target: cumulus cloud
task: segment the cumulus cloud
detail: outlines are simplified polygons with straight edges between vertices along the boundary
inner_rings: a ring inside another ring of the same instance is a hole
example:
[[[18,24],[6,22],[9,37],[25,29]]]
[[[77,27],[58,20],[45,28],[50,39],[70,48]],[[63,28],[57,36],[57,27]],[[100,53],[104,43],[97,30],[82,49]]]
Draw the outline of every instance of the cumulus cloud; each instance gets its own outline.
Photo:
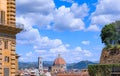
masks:
[[[68,30],[75,31],[84,30],[85,29],[85,25],[83,21],[84,17],[88,16],[89,9],[88,8],[87,4],[83,3],[85,4],[79,5],[77,3],[73,3],[71,7],[67,8],[69,7],[62,6],[58,8],[55,12],[54,17],[54,29],[56,30],[60,30],[60,31],[64,30]]]
[[[78,3],[73,3],[71,7],[71,12],[73,12],[74,16],[77,18],[82,18],[82,19],[87,16],[88,16],[89,9],[86,3],[85,3],[81,5],[76,4]]]
[[[56,9],[56,14],[54,16],[54,26],[55,30],[61,30],[59,31],[64,30],[73,30],[71,31],[83,30],[84,28],[84,22],[79,18],[75,18],[74,15],[70,10],[70,8],[66,8],[65,6],[61,6],[57,11]]]
[[[65,30],[76,31],[83,30],[85,26],[83,21],[82,19],[88,15],[88,11],[89,11],[87,4],[78,5],[77,3],[72,3],[72,5],[73,6],[69,7],[62,6],[58,8],[55,8],[55,5],[53,0],[30,0],[32,1],[25,0],[27,1],[22,0],[18,0],[17,3],[17,21],[20,22],[20,21],[18,20],[23,19],[21,20],[25,22],[25,21],[29,20],[28,24],[30,21],[31,25],[37,25],[41,28],[48,29],[64,31]]]
[[[120,20],[120,10],[119,6],[120,0],[114,0],[116,1],[110,0],[99,0],[98,5],[97,3],[95,12],[92,13],[91,18],[91,26],[88,28],[92,27],[96,27],[95,28],[97,27],[94,25],[99,25],[99,27],[101,27],[106,24],[113,22],[117,20]],[[97,29],[93,29],[91,30],[95,30]]]
[[[93,55],[89,50],[82,49],[80,46],[79,48],[79,46],[72,49],[70,49],[64,46],[60,46],[58,47],[44,50],[38,50],[34,51],[34,54],[33,55],[38,57],[39,56],[40,56],[44,58],[44,60],[49,60],[47,61],[51,60],[49,61],[54,61],[54,60],[57,56],[59,54],[63,55],[61,56],[67,61],[65,62],[71,63],[72,62],[76,62],[82,60],[86,60],[91,57],[92,59]],[[26,56],[25,58],[27,58]]]
[[[65,58],[66,61],[69,62],[79,61],[85,58],[85,59],[89,59],[87,58],[92,57],[92,53],[88,50],[83,49],[79,46],[74,48],[70,48],[70,45],[68,44],[64,44],[63,41],[62,41],[59,39],[51,39],[45,36],[41,36],[37,29],[33,28],[29,29],[31,30],[27,30],[22,32],[18,34],[17,35],[17,43],[20,45],[29,45],[27,44],[31,45],[32,43],[32,49],[33,47],[34,51],[28,51],[28,53],[25,53],[27,54],[21,56],[20,61],[29,61],[36,60],[38,56],[42,56],[45,60],[52,60],[52,61],[56,58],[57,54],[62,54],[63,58]],[[70,58],[72,59],[67,59]]]
[[[100,28],[96,25],[91,25],[84,31],[100,31]]]
[[[82,41],[81,43],[85,45],[89,45],[90,43],[90,41]]]
[[[17,10],[18,8],[17,13],[23,14],[30,13],[39,13],[45,15],[46,15],[53,11],[55,7],[55,5],[53,1],[54,0],[30,0],[32,1],[26,0],[17,0]]]
[[[17,22],[19,22],[25,24],[26,22],[33,26],[34,25],[38,25],[43,28],[50,29],[51,28],[50,25],[53,19],[52,13],[53,13],[55,9],[55,5],[53,1],[54,0],[30,0],[32,1],[26,0],[17,0]],[[23,21],[20,21],[21,20]]]

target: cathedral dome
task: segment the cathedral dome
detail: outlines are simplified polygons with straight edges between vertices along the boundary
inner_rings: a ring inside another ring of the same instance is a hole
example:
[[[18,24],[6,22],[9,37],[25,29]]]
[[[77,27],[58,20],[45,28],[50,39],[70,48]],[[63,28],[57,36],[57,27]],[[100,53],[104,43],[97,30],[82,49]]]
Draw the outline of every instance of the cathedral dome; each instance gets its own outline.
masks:
[[[61,57],[60,58],[60,53],[57,58],[55,60],[53,64],[54,65],[65,65],[66,64],[65,60]]]

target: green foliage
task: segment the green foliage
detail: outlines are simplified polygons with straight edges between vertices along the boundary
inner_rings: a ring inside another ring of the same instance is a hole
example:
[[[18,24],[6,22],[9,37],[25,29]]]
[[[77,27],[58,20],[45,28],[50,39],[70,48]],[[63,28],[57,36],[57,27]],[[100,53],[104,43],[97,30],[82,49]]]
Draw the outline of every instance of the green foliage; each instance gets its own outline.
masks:
[[[112,24],[107,24],[109,25],[105,25],[105,28],[104,26],[101,32],[101,36],[100,34],[102,41],[102,43],[105,43],[105,45],[110,46],[111,44],[115,44],[116,42],[116,33],[115,26]]]
[[[109,74],[111,74],[113,66],[114,67],[120,67],[120,64],[102,64],[98,65],[90,65],[89,64],[88,69],[90,76],[112,76]]]
[[[101,36],[102,43],[104,43],[107,47],[111,47],[112,45],[116,45],[120,44],[120,21],[116,21],[115,23],[108,24],[106,25],[102,28],[100,36]]]
[[[120,45],[116,44],[117,45],[112,45],[104,47],[104,48],[102,49],[107,51],[108,49],[111,50],[111,48],[114,52],[115,49],[120,49]]]

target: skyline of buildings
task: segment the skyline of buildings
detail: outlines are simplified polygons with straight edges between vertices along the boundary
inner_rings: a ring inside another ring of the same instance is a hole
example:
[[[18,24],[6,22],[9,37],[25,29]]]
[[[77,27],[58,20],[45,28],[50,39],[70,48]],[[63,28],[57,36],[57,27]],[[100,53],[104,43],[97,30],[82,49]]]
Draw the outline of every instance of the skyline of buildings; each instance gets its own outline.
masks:
[[[42,59],[43,61],[42,57],[38,57],[38,67],[37,68],[33,67],[35,68],[30,67],[32,68],[25,68],[18,71],[17,74],[20,76],[45,76],[43,75],[48,76],[89,76],[88,70],[86,69],[74,69],[68,70],[67,67],[66,62],[60,55],[60,54],[57,55],[59,56],[55,58],[53,64],[51,66],[47,67],[42,64],[45,64],[41,62],[43,62]]]

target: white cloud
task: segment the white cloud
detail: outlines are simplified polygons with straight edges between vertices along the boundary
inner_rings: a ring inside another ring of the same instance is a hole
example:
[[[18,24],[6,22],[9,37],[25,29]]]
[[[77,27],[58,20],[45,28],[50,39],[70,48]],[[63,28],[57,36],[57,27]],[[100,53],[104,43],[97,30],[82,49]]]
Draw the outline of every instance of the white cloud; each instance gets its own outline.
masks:
[[[25,62],[28,58],[27,57],[23,58],[25,57],[21,57],[18,59],[22,62]]]
[[[31,50],[30,52],[26,53],[26,56],[29,57],[33,57]]]
[[[36,53],[46,53],[46,50],[35,50]],[[35,47],[34,49],[36,49]]]
[[[17,37],[18,39],[19,37],[19,41],[17,38],[17,41],[18,45],[31,45],[31,43],[33,47],[30,47],[34,49],[34,51],[27,51],[29,52],[25,54],[24,52],[24,55],[21,55],[20,61],[32,61],[37,60],[37,57],[41,56],[46,60],[52,60],[52,61],[56,58],[57,54],[61,54],[66,61],[69,62],[73,62],[77,60],[78,61],[85,59],[86,59],[86,60],[90,58],[88,57],[92,57],[92,53],[90,51],[83,49],[80,47],[70,48],[70,45],[69,44],[65,44],[59,39],[51,39],[47,37],[42,37],[39,33],[37,29],[32,28],[31,30],[23,31],[23,32],[18,34]],[[69,58],[71,59],[68,59]]]
[[[77,3],[72,3],[72,5],[73,6],[69,7],[62,6],[58,8],[55,8],[55,5],[53,0],[30,0],[32,1],[25,0],[27,1],[22,0],[18,0],[17,3],[17,22],[34,25],[38,25],[41,28],[47,29],[51,29],[63,31],[65,30],[76,31],[83,30],[85,26],[83,21],[82,19],[88,15],[88,11],[89,11],[87,4],[78,5]],[[29,29],[29,26],[28,27]]]
[[[50,51],[52,53],[64,53],[68,51],[66,47],[64,45],[60,45],[62,46],[59,46],[55,48],[51,48]]]
[[[73,3],[75,1],[73,0],[59,0],[61,1],[70,2],[68,3]]]
[[[77,51],[81,52],[82,51],[81,47],[77,47],[76,46],[75,51]]]
[[[79,5],[77,3],[73,3],[71,7],[67,8],[69,7],[62,6],[58,8],[55,12],[54,17],[54,26],[55,30],[61,30],[59,31],[66,30],[77,31],[85,29],[85,25],[82,19],[84,19],[84,16],[85,18],[88,14],[89,9],[88,8],[87,4],[83,3],[85,4]]]
[[[92,54],[90,51],[86,50],[84,50],[84,54],[85,56],[90,57]]]
[[[23,1],[25,0],[17,0],[17,22],[20,23],[24,24],[25,25],[33,25],[31,26],[35,25],[39,25],[41,29],[42,26],[42,28],[51,29],[50,25],[53,19],[53,14],[51,13],[53,13],[55,9],[55,5],[53,1],[54,0],[30,0],[32,1],[27,0]],[[28,27],[29,29],[29,26],[25,26]]]
[[[90,43],[90,41],[82,41],[81,43],[85,45],[89,45]]]
[[[84,31],[100,31],[100,28],[96,25],[91,25]]]
[[[102,14],[106,15],[110,14],[109,15],[111,14],[112,16],[113,14],[116,15],[120,13],[120,9],[119,6],[120,0],[112,1],[114,0],[99,0],[99,1],[96,7],[96,11],[92,14],[95,15],[96,15],[96,16],[101,14],[104,15]],[[113,8],[113,6],[114,6],[114,7]]]
[[[75,18],[74,15],[70,10],[70,8],[66,8],[65,6],[61,6],[57,11],[56,9],[56,14],[54,14],[54,26],[55,30],[61,30],[59,31],[64,30],[69,30],[74,31],[83,30],[84,28],[84,22],[79,18]]]
[[[78,3],[73,3],[71,7],[71,12],[73,12],[74,16],[77,18],[82,18],[82,19],[87,16],[88,16],[89,9],[86,3],[85,3],[81,5],[76,4]]]
[[[112,0],[99,0],[98,5],[97,3],[95,12],[92,13],[91,18],[91,25],[93,25],[88,28],[95,27],[96,28],[95,24],[96,25],[99,25],[101,27],[106,24],[108,24],[117,20],[120,20],[120,7],[119,9],[120,0],[114,0],[116,1]],[[97,29],[92,29],[95,30]]]
[[[22,31],[21,33],[17,34],[17,43],[22,44],[33,44],[37,42],[37,39],[41,38],[40,37],[39,31],[36,29],[31,28],[32,29],[28,30],[29,29],[28,27],[28,29],[27,28],[24,28],[27,29],[27,31],[26,29],[26,31]]]
[[[50,60],[54,61],[54,60],[57,56],[59,54],[63,55],[62,56],[66,61],[66,62],[70,63],[71,62],[77,62],[81,60],[86,60],[94,55],[90,52],[90,51],[82,49],[81,47],[77,47],[72,49],[67,48],[64,46],[59,46],[61,47],[52,48],[54,49],[50,48],[52,49],[45,51],[47,52],[44,52],[40,53],[42,52],[37,52],[38,55],[43,57],[44,59],[49,61]]]
[[[17,0],[17,13],[23,14],[34,13],[40,13],[44,15],[46,15],[53,11],[55,7],[55,5],[53,1],[54,0],[30,0],[32,1],[26,0]]]

